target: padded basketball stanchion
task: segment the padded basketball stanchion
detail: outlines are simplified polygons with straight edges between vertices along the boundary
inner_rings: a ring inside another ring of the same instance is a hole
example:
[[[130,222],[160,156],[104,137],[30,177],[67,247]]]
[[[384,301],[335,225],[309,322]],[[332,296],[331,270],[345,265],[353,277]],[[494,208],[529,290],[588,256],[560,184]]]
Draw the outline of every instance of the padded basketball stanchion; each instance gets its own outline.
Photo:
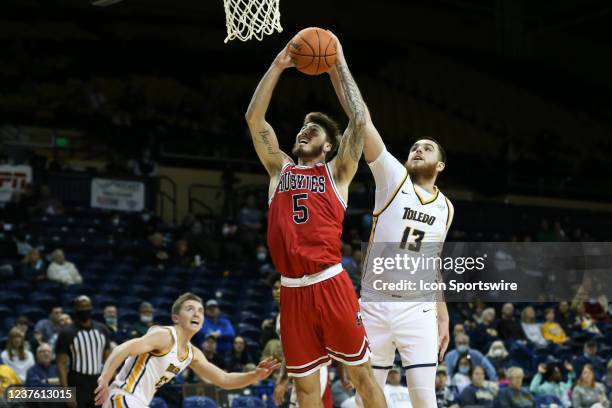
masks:
[[[283,30],[280,23],[280,19],[279,0],[224,0],[226,19],[227,36],[224,41],[226,43],[234,39],[245,41],[255,38],[260,41],[263,39],[263,35],[271,35],[276,31],[280,33]]]

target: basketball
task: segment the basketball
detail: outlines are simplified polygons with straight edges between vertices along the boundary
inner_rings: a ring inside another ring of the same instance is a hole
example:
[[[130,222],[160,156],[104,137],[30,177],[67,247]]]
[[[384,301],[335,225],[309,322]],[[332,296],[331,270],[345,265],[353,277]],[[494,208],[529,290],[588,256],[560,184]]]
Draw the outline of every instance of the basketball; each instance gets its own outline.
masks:
[[[336,43],[334,39],[327,30],[315,27],[311,27],[302,30],[291,40],[290,47],[290,55],[298,70],[309,75],[317,75],[327,72],[336,63]]]

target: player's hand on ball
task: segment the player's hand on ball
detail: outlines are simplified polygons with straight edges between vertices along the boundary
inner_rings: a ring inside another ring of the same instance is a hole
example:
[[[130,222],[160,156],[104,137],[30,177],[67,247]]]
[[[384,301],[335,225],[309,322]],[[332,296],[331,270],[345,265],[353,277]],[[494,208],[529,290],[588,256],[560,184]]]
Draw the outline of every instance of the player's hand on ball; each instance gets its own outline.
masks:
[[[260,362],[255,371],[255,375],[258,380],[262,380],[267,378],[274,371],[280,367],[280,363],[276,359],[272,358],[266,358]]]
[[[290,68],[295,66],[295,64],[290,55],[289,50],[291,45],[290,41],[276,57],[274,61],[274,64],[278,67],[282,69]]]
[[[106,380],[104,380],[102,376],[100,376],[97,381],[98,385],[94,392],[95,396],[95,405],[102,405],[108,398],[109,393],[108,384]]]

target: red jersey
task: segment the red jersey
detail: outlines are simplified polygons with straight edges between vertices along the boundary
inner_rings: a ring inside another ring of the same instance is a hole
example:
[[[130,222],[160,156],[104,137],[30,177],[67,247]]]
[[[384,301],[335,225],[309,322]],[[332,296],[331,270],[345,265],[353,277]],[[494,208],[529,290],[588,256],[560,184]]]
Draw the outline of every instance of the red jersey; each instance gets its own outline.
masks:
[[[268,222],[268,246],[275,267],[284,277],[297,278],[307,275],[317,273],[330,266],[341,262],[341,234],[346,206],[335,185],[330,168],[327,164],[320,163],[312,167],[289,164],[282,169],[276,189],[270,200]]]

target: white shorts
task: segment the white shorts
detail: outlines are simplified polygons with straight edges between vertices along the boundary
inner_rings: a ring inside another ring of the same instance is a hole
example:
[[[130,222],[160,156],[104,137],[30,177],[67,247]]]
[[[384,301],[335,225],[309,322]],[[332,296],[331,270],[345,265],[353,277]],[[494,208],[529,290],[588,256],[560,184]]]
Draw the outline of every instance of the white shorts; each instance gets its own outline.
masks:
[[[102,408],[147,408],[149,407],[139,399],[130,393],[124,392],[116,388],[110,388],[109,393],[109,397],[106,402],[102,406]]]
[[[373,368],[385,370],[392,368],[394,362],[396,349],[399,351],[404,369],[436,366],[438,359],[438,338],[437,311],[435,302],[360,302],[360,306],[363,323],[366,330],[371,350],[371,363]]]

